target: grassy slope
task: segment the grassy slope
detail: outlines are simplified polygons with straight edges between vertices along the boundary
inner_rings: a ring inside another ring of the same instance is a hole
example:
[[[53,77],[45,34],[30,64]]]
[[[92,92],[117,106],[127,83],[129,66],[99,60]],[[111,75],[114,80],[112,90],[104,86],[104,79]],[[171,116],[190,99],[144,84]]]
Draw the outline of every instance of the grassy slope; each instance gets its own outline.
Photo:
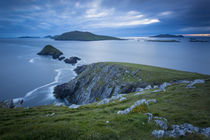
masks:
[[[169,86],[166,92],[152,93],[150,89],[143,95],[135,96],[131,96],[135,93],[131,93],[127,95],[128,100],[122,102],[116,101],[118,102],[98,106],[96,103],[83,106],[77,109],[70,109],[66,107],[56,107],[51,105],[47,106],[36,107],[28,109],[19,108],[15,109],[0,109],[0,139],[143,139],[141,140],[156,139],[150,135],[154,129],[159,129],[151,122],[147,124],[147,117],[141,112],[133,112],[126,115],[117,115],[117,111],[124,109],[132,105],[136,101],[143,98],[150,99],[154,98],[157,99],[157,103],[151,104],[148,111],[158,116],[166,117],[172,124],[190,123],[196,126],[202,127],[206,127],[210,126],[210,81],[208,81],[204,84],[197,84],[195,89],[186,89],[184,84]],[[151,80],[168,81],[175,79],[207,78],[208,76],[201,75],[193,73],[188,73],[166,69],[134,64],[120,63],[124,66],[126,66],[130,69],[135,69],[140,67],[142,76],[144,80],[151,81]],[[206,139],[204,136],[188,136],[184,139]],[[52,117],[46,117],[46,114],[53,113],[57,113]],[[107,119],[110,123],[106,124]]]

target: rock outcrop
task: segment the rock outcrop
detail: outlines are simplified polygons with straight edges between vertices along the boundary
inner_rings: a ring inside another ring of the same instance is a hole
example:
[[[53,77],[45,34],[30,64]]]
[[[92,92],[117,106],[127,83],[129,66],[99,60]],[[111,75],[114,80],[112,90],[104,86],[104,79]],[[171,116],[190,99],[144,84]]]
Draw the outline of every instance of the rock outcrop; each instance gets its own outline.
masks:
[[[130,93],[135,91],[137,87],[140,87],[145,88],[148,84],[142,81],[138,77],[134,76],[137,74],[132,71],[121,65],[114,64],[100,63],[94,63],[96,64],[92,64],[79,67],[75,70],[77,74],[79,74],[76,78],[67,83],[60,85],[56,86],[54,90],[54,94],[56,98],[64,99],[64,98],[68,100],[71,104],[85,104],[95,102],[103,99],[112,97],[113,95]],[[124,77],[128,77],[132,79],[132,80],[127,79]],[[140,70],[137,72],[141,72]]]
[[[36,54],[41,55],[45,55],[52,56],[53,60],[54,59],[60,58],[58,57],[63,54],[62,52],[51,45],[47,45],[38,53]]]
[[[65,63],[74,65],[75,64],[79,61],[82,60],[78,57],[69,57],[71,58],[66,58],[64,61]]]

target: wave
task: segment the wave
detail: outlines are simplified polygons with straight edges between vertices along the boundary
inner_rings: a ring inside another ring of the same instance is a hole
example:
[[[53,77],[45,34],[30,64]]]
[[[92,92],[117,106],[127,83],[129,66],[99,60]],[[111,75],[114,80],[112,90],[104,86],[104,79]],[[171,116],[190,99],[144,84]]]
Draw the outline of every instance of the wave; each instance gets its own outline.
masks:
[[[29,63],[34,63],[34,58],[33,58],[29,60]]]
[[[61,68],[53,70],[58,73],[56,75],[54,78],[54,81],[53,81],[49,83],[36,88],[26,93],[24,97],[21,97],[13,99],[14,104],[15,103],[18,103],[19,100],[22,100],[27,101],[32,100],[38,96],[39,96],[39,92],[36,91],[43,89],[41,88],[46,88],[49,89],[44,92],[41,92],[41,94],[47,94],[44,96],[46,96],[44,100],[46,101],[49,100],[55,100],[56,103],[56,101],[53,92],[54,91],[54,87],[60,82],[61,82],[60,80],[62,79],[61,76],[63,72],[64,71],[69,70],[67,71],[72,71],[73,73],[72,78],[76,77],[76,73],[73,70],[73,69],[78,66],[77,65],[73,66],[69,67],[71,68],[67,67],[69,68]],[[30,60],[32,61],[35,59],[31,60],[33,59]]]
[[[53,84],[56,84],[59,80],[60,74],[61,76],[61,70],[63,69],[56,69],[55,72],[56,70],[57,74],[55,77],[53,82],[46,84],[35,89],[29,92],[25,95],[25,99],[26,98],[30,96],[36,91],[42,88],[49,86]]]

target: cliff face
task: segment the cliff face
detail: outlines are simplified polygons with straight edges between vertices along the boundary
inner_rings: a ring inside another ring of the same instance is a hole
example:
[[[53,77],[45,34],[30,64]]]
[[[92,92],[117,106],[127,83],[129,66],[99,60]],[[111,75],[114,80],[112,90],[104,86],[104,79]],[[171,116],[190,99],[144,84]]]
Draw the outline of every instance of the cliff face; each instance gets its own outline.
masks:
[[[55,86],[54,92],[55,96],[62,99],[65,98],[71,103],[78,104],[85,104],[93,102],[95,102],[98,100],[110,97],[119,93],[129,93],[136,90],[137,87],[140,86],[144,87],[147,85],[139,79],[139,78],[135,75],[141,71],[140,69],[134,70],[136,71],[131,71],[125,67],[114,64],[98,63],[97,64],[93,64],[86,66],[85,70],[82,66],[77,73],[80,73],[77,77],[68,83],[63,84],[56,87]],[[82,69],[83,69],[82,73],[81,70]]]
[[[175,80],[192,79],[197,77],[201,75],[184,72],[154,67],[142,65],[122,63],[97,63],[93,64],[87,65],[79,67],[75,70],[77,72],[78,76],[74,79],[67,83],[60,85],[56,86],[54,90],[54,94],[56,98],[67,99],[70,103],[77,104],[85,104],[95,102],[102,99],[111,97],[113,95],[121,94],[125,94],[141,90],[141,88],[151,88],[155,85],[159,85],[164,82]]]

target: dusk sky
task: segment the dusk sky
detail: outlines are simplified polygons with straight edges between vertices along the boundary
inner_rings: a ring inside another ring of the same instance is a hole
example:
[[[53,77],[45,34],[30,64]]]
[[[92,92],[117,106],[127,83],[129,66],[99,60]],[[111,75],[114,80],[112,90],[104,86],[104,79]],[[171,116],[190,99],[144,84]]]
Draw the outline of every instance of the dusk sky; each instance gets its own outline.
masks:
[[[65,32],[77,30],[82,31],[89,31],[96,34],[111,35],[120,37],[133,36],[146,36],[166,33],[175,34],[210,34],[210,0],[0,0],[0,37],[36,36],[55,35]]]

